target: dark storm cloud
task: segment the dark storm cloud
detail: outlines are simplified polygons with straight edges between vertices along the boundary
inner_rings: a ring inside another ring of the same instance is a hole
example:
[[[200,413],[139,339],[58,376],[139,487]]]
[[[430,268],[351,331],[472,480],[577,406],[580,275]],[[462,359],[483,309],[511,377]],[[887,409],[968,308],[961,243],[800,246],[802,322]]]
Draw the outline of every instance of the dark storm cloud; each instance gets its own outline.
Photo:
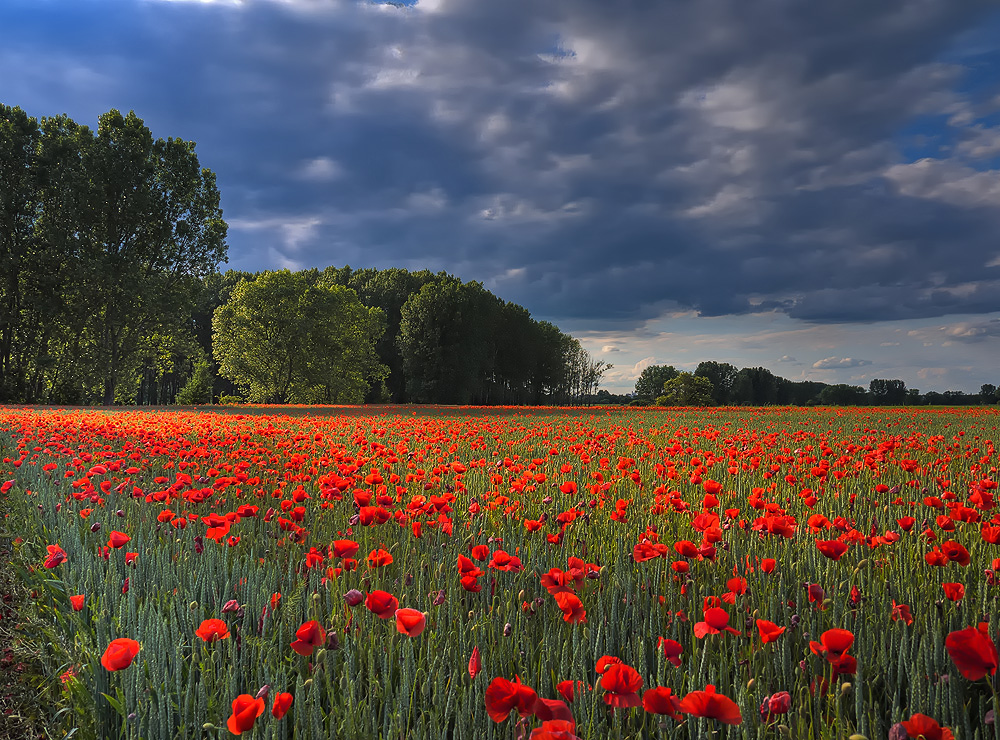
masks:
[[[602,0],[490,3],[444,0],[403,8],[348,2],[248,0],[238,4],[49,1],[5,3],[0,10],[0,100],[39,115],[65,112],[90,125],[108,107],[134,108],[157,134],[195,139],[203,164],[217,171],[231,228],[231,264],[242,269],[328,265],[429,267],[477,280],[540,316],[633,325],[670,309],[693,309],[710,316],[777,310],[812,321],[864,321],[1000,311],[1000,252],[993,238],[1000,223],[1000,174],[990,166],[1000,148],[990,82],[967,91],[968,69],[997,68],[998,51],[980,47],[971,59],[954,46],[973,29],[1000,25],[986,3],[969,1],[800,3],[791,0],[609,3]],[[913,122],[937,121],[954,145],[931,161],[903,160],[900,135],[921,136]]]

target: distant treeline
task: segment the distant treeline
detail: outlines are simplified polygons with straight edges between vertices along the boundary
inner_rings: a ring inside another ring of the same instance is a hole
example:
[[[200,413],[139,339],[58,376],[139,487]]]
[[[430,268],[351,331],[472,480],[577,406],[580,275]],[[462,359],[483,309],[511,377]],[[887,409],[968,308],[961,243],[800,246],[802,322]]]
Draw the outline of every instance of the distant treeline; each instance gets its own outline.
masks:
[[[602,390],[585,400],[592,403],[646,405],[679,405],[683,406],[736,405],[758,406],[773,405],[811,406],[815,405],[870,406],[937,405],[976,405],[1000,403],[1000,390],[993,384],[983,384],[979,394],[967,394],[961,391],[927,392],[907,388],[904,381],[897,379],[873,379],[867,387],[844,384],[829,384],[813,381],[791,381],[776,375],[762,367],[740,368],[728,363],[707,361],[699,364],[693,373],[680,371],[670,365],[655,365],[645,368],[637,380],[634,393],[630,395],[614,395]]]
[[[113,110],[101,116],[96,132],[64,116],[34,119],[18,108],[0,105],[0,401],[68,405],[206,403],[219,400],[279,403],[425,402],[432,403],[523,404],[572,403],[594,393],[607,364],[593,360],[579,342],[550,323],[534,320],[524,308],[497,298],[480,284],[426,271],[338,269],[218,274],[227,257],[226,230],[214,173],[200,166],[193,141],[155,139],[139,117]]]

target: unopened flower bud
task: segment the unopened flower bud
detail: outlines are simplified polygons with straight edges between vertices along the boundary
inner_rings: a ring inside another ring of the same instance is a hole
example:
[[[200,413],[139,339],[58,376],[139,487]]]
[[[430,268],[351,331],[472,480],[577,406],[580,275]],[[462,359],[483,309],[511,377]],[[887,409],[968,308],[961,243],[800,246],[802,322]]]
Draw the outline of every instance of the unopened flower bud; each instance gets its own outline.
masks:
[[[352,589],[344,594],[344,599],[348,606],[354,607],[361,603],[365,599],[362,593],[356,589]]]

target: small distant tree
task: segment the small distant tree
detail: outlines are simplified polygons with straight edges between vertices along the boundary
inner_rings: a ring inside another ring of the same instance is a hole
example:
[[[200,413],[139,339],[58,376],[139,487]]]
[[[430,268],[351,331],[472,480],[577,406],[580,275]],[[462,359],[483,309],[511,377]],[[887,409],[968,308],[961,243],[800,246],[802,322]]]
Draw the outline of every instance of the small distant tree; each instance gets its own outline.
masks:
[[[663,393],[664,386],[666,382],[678,376],[679,371],[672,366],[652,365],[645,368],[638,378],[635,387],[636,398],[651,402]]]
[[[980,391],[980,396],[982,404],[996,404],[1000,398],[998,395],[998,390],[996,386],[992,384],[982,384]]]
[[[681,372],[675,377],[665,383],[663,389],[663,393],[656,400],[656,406],[707,406],[712,404],[713,387],[711,381],[702,376],[697,376],[688,372]]]

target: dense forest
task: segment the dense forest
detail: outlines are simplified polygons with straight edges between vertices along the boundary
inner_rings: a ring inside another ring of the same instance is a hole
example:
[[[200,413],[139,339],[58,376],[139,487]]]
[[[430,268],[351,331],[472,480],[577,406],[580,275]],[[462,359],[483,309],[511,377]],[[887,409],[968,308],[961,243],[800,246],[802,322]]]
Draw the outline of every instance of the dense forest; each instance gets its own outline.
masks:
[[[227,258],[226,229],[214,173],[200,166],[193,142],[156,138],[134,113],[107,112],[94,131],[64,116],[36,120],[19,109],[0,105],[0,401],[67,405],[206,403],[219,400],[270,403],[419,402],[423,403],[536,404],[573,403],[593,394],[607,365],[592,359],[579,342],[550,323],[537,321],[522,307],[499,299],[480,284],[426,271],[335,268],[253,273],[217,272]]]

